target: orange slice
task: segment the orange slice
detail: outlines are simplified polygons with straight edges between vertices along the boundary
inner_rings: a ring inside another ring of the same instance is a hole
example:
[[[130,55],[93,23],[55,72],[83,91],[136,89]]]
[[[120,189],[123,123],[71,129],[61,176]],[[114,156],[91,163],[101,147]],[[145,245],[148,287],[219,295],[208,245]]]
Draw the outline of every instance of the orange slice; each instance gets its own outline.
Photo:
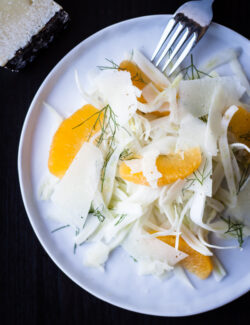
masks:
[[[62,178],[72,162],[84,142],[89,140],[89,137],[92,136],[100,130],[100,126],[98,122],[94,129],[94,125],[97,119],[99,110],[91,105],[85,105],[68,118],[63,121],[59,127],[54,135],[50,149],[48,163],[48,167],[50,172],[57,177]],[[85,122],[82,125],[78,126],[81,122]]]
[[[170,113],[170,111],[154,111],[150,113],[144,113],[138,110],[137,113],[138,114],[144,117],[150,121],[155,119],[158,118],[168,116]]]
[[[238,110],[234,115],[230,122],[229,127],[231,131],[235,136],[237,140],[238,141],[245,144],[249,147],[250,147],[250,112],[249,112],[245,109],[241,107],[238,107]]]
[[[123,70],[130,72],[133,85],[142,90],[147,84],[151,82],[151,81],[141,70],[138,66],[131,61],[127,60],[125,60],[120,63],[120,69]],[[169,115],[169,111],[161,112],[156,110],[151,113],[150,114],[156,117],[160,117],[167,116]],[[147,102],[143,96],[142,94],[138,100],[142,103],[147,103]],[[163,89],[157,85],[155,85],[158,90],[162,92]]]
[[[183,155],[179,153],[166,155],[161,155],[157,158],[156,164],[158,171],[163,175],[158,181],[158,186],[163,186],[174,182],[179,179],[183,179],[191,174],[200,166],[201,162],[201,153],[199,148],[193,148],[185,151]],[[142,172],[135,173],[131,173],[130,167],[124,162],[120,164],[119,172],[121,177],[126,180],[132,182],[136,184],[145,185],[149,185],[145,177]]]
[[[170,111],[153,111],[151,114],[157,117],[161,117],[168,116],[170,113]]]
[[[188,270],[189,272],[193,273],[197,276],[202,279],[206,279],[211,273],[213,269],[213,265],[210,257],[208,256],[203,255],[193,249],[184,241],[182,237],[180,237],[179,240],[179,250],[187,254],[188,254],[188,256],[180,262],[182,266]],[[158,239],[175,248],[175,244],[176,236],[159,236]],[[154,234],[154,231],[150,232]]]
[[[128,60],[125,60],[121,62],[119,67],[120,67],[121,70],[125,70],[129,72],[130,72],[133,85],[140,89],[141,91],[150,81],[150,80],[140,69],[137,65],[132,62]]]
[[[150,82],[150,80],[140,69],[137,65],[132,62],[128,60],[125,60],[121,62],[119,67],[120,67],[121,70],[125,70],[129,72],[130,72],[133,85],[141,90]],[[146,103],[146,101],[142,95],[137,99],[142,103]]]

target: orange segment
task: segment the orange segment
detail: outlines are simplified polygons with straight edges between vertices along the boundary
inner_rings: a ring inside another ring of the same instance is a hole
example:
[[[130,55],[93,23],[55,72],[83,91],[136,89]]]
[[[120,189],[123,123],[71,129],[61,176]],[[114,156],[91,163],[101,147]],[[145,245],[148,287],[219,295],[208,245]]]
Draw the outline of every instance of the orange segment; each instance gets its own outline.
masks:
[[[147,84],[151,82],[151,81],[142,71],[136,64],[131,61],[127,60],[125,60],[120,63],[120,69],[130,72],[133,85],[142,90]],[[151,114],[157,117],[169,116],[169,111],[163,112],[157,111],[153,111]],[[142,103],[147,103],[147,102],[143,96],[142,94],[138,100]],[[160,91],[164,90],[163,89],[157,85],[154,86]]]
[[[150,121],[157,118],[168,116],[170,113],[170,111],[154,111],[150,113],[144,113],[138,110],[137,113],[138,114],[144,117]]]
[[[180,262],[184,268],[186,268],[189,272],[193,273],[197,276],[202,279],[206,279],[211,273],[213,269],[211,258],[208,256],[203,255],[193,249],[184,241],[182,237],[180,237],[179,240],[179,250],[189,255],[186,258]],[[175,244],[176,236],[163,236],[161,237],[156,237],[160,240],[173,247],[175,247]],[[153,233],[155,232],[150,232]]]
[[[119,173],[120,177],[130,182],[141,185],[149,185],[147,181],[142,172],[134,173],[132,175],[131,170],[131,168],[124,162],[122,162],[119,168]]]
[[[170,111],[153,111],[151,114],[157,117],[161,117],[168,116],[170,113]]]
[[[150,80],[140,69],[137,65],[132,62],[128,60],[125,60],[120,63],[120,69],[130,72],[133,85],[141,90],[150,82]],[[143,103],[146,103],[146,101],[142,95],[141,96],[138,100]]]
[[[48,166],[50,172],[57,177],[62,178],[72,162],[74,158],[80,149],[83,143],[88,140],[90,135],[92,136],[100,130],[100,125],[98,124],[93,128],[97,118],[98,109],[91,105],[85,105],[68,118],[63,121],[57,130],[53,138],[49,153]],[[76,128],[76,126],[83,122],[85,123],[80,126]]]
[[[136,64],[131,61],[127,60],[125,60],[120,63],[119,68],[130,72],[133,84],[133,85],[142,90],[145,86],[147,84],[151,82],[152,82],[143,72]],[[155,87],[160,91],[161,91],[164,89],[158,85],[154,83]]]
[[[140,69],[137,65],[132,62],[128,60],[125,60],[120,63],[120,69],[128,71],[131,75],[131,79],[134,86],[135,86],[141,90],[145,87],[145,85],[149,83],[150,81],[150,80]]]
[[[174,182],[179,179],[183,179],[191,174],[200,166],[201,162],[201,153],[199,148],[193,148],[184,152],[183,156],[179,153],[166,155],[161,155],[156,159],[156,164],[158,171],[163,175],[158,181],[158,186],[163,186]],[[121,177],[126,180],[132,182],[136,184],[145,185],[149,185],[147,181],[142,172],[132,174],[129,165],[128,167],[124,161],[120,166],[119,171]]]
[[[230,122],[229,127],[231,131],[235,136],[237,140],[238,141],[245,144],[249,147],[250,147],[250,112],[249,112],[245,109],[241,107],[238,107],[238,110],[234,115]]]

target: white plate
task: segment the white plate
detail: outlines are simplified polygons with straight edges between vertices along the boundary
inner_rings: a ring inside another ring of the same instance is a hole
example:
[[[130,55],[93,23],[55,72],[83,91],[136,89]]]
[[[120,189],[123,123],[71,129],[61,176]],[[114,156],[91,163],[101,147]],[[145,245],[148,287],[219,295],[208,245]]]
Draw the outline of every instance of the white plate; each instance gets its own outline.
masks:
[[[37,189],[42,176],[47,167],[48,151],[55,128],[53,118],[43,104],[44,100],[57,109],[62,115],[67,116],[83,104],[82,99],[74,82],[74,70],[77,69],[82,83],[86,83],[86,73],[97,65],[103,65],[106,57],[112,59],[116,62],[120,62],[125,52],[137,47],[149,57],[154,49],[170,15],[158,15],[138,18],[122,22],[109,27],[95,34],[82,42],[61,60],[44,81],[37,93],[29,109],[23,128],[19,147],[18,166],[21,190],[26,210],[36,235],[49,255],[62,271],[81,287],[96,296],[108,302],[126,309],[152,315],[173,316],[181,316],[199,313],[215,308],[229,302],[248,291],[250,287],[250,242],[246,241],[244,251],[216,251],[228,272],[228,276],[218,284],[213,277],[203,281],[191,276],[196,289],[191,289],[174,277],[162,281],[151,276],[137,276],[136,271],[136,264],[121,248],[114,251],[106,266],[106,272],[84,267],[82,262],[84,251],[84,246],[79,248],[74,256],[73,247],[72,230],[68,228],[51,234],[51,230],[58,227],[58,223],[48,219],[48,204],[38,200]],[[194,51],[194,59],[199,62],[205,61],[208,57],[221,49],[234,46],[243,48],[241,61],[246,71],[250,73],[250,45],[248,40],[231,30],[217,24],[212,24],[209,30]]]

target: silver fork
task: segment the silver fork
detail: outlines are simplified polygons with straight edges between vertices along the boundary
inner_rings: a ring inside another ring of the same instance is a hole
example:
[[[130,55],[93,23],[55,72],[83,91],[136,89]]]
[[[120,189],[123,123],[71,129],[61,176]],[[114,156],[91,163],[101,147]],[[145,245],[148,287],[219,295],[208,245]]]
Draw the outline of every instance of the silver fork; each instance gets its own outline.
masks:
[[[177,68],[202,37],[208,28],[212,20],[213,15],[212,6],[214,0],[201,0],[197,1],[190,1],[183,4],[169,21],[152,56],[151,60],[157,68],[162,63],[161,71],[164,72],[169,65],[171,61],[176,60],[167,75],[170,76]],[[165,58],[165,63],[162,62]]]

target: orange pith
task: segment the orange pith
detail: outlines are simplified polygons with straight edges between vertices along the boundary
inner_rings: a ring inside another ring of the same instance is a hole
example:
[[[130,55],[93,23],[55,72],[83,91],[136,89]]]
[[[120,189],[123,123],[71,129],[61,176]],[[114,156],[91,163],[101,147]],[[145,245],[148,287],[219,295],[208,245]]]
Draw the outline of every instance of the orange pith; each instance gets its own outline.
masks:
[[[183,153],[183,157],[181,153],[170,154],[168,155],[161,155],[157,158],[156,162],[157,170],[163,175],[158,181],[158,186],[163,186],[174,182],[179,179],[183,179],[191,174],[200,166],[201,162],[201,153],[199,148],[191,148]],[[130,167],[124,162],[120,165],[119,172],[121,177],[126,180],[132,182],[136,184],[145,185],[149,185],[146,178],[142,172],[135,173],[131,173]]]
[[[84,142],[89,140],[89,137],[92,136],[100,130],[100,125],[98,124],[93,128],[97,118],[97,114],[99,110],[93,106],[88,104],[84,106],[78,110],[68,118],[63,121],[59,127],[54,135],[50,149],[48,163],[48,167],[50,172],[57,177],[62,178],[72,162]],[[81,126],[77,126],[83,122],[84,122]]]
[[[188,254],[188,256],[180,262],[182,266],[188,270],[189,272],[193,273],[197,276],[202,279],[206,279],[211,273],[213,269],[211,258],[208,256],[203,255],[193,249],[186,243],[182,237],[179,237],[179,245],[178,249],[183,252],[187,254]],[[172,236],[162,236],[156,237],[160,240],[173,247],[175,247],[175,244],[176,236],[170,235]],[[149,232],[154,234],[154,231]]]
[[[241,107],[238,107],[238,109],[231,120],[229,125],[229,129],[235,136],[237,141],[238,141],[245,144],[249,147],[250,147],[250,112],[249,112],[245,109]]]

